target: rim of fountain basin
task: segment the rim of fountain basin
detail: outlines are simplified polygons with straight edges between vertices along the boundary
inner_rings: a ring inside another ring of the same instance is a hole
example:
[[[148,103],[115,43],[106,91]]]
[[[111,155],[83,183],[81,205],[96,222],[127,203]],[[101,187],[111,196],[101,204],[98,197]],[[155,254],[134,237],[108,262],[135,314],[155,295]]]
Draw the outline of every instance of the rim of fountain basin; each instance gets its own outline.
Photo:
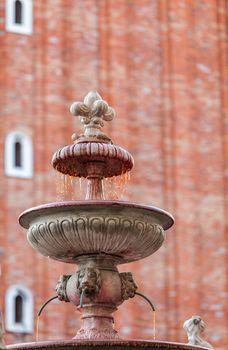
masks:
[[[36,206],[26,210],[20,214],[19,218],[19,222],[21,226],[27,229],[29,228],[29,225],[35,211],[39,216],[46,214],[47,216],[47,209],[50,209],[49,214],[52,209],[54,211],[63,213],[72,207],[81,207],[79,208],[87,207],[100,206],[122,208],[120,207],[140,209],[148,211],[148,213],[152,213],[156,214],[156,218],[161,222],[159,223],[163,228],[164,230],[168,230],[174,223],[174,217],[168,212],[164,210],[154,206],[144,205],[136,203],[126,201],[110,200],[84,200],[80,201],[73,201],[53,202]]]
[[[121,350],[125,349],[130,350],[135,350],[139,348],[144,348],[150,350],[158,349],[163,350],[167,349],[172,350],[202,350],[209,349],[204,347],[186,344],[187,343],[182,343],[162,341],[152,340],[140,340],[136,339],[126,340],[105,340],[101,341],[91,340],[76,340],[75,339],[71,340],[42,341],[38,342],[25,343],[9,345],[8,344],[7,349],[17,349],[21,350],[38,349],[51,349],[66,350],[74,348],[79,348],[83,350],[87,350],[93,348],[100,350],[109,350],[111,346],[115,348],[115,350]]]

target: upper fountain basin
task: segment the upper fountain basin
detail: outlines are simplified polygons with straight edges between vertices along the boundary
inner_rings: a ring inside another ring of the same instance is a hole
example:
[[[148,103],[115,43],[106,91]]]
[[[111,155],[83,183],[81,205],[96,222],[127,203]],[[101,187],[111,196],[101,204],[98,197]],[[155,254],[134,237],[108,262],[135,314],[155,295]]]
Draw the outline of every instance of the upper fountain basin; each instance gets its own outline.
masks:
[[[82,143],[78,143],[66,146],[60,149],[53,155],[52,164],[55,169],[60,172],[75,177],[82,177],[87,178],[91,173],[90,164],[94,164],[92,173],[93,175],[98,173],[101,178],[104,178],[121,175],[132,169],[134,161],[130,153],[121,147],[116,145],[97,142],[84,142]]]
[[[42,254],[56,260],[71,263],[75,263],[80,255],[89,254],[104,253],[116,256],[120,258],[120,263],[124,263],[139,260],[152,254],[159,249],[164,240],[164,231],[171,227],[174,222],[172,215],[158,208],[120,201],[73,201],[69,202],[60,202],[47,204],[35,207],[25,211],[19,216],[19,224],[28,230],[28,239],[31,245]]]

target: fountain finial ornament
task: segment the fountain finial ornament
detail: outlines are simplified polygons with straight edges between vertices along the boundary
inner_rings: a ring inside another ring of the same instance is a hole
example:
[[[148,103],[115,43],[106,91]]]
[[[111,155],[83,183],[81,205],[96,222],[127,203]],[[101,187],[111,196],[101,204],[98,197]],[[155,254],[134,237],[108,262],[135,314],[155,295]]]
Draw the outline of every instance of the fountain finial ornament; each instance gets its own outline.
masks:
[[[204,321],[202,320],[200,316],[192,316],[192,317],[184,322],[183,327],[187,334],[189,342],[188,344],[191,345],[195,345],[203,347],[210,349],[213,349],[212,345],[208,343],[208,342],[201,338],[201,333],[205,330],[206,326]]]
[[[111,142],[110,138],[109,138],[100,130],[104,125],[104,121],[110,121],[114,118],[115,114],[115,110],[109,106],[107,102],[103,100],[101,96],[95,91],[90,91],[85,97],[83,102],[75,102],[70,106],[70,111],[73,116],[78,116],[85,129],[84,134],[78,136],[75,134],[72,135],[72,139],[77,142],[94,141],[98,140],[99,141],[107,142]]]
[[[59,172],[74,177],[83,177],[87,179],[87,190],[86,199],[91,199],[95,200],[104,199],[103,179],[109,177],[122,175],[131,170],[133,166],[133,159],[130,153],[124,149],[118,146],[113,144],[111,139],[100,130],[104,125],[104,121],[111,121],[115,115],[114,109],[108,105],[97,92],[89,92],[85,97],[83,102],[74,102],[70,109],[71,113],[75,116],[79,116],[80,120],[84,126],[84,134],[80,135],[72,134],[74,144],[68,145],[57,151],[53,156],[52,163],[54,168]]]

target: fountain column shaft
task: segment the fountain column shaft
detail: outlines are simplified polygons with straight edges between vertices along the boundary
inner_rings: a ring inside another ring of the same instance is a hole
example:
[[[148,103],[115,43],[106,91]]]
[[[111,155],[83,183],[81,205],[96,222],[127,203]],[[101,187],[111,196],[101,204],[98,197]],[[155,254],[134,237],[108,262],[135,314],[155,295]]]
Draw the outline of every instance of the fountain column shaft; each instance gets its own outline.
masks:
[[[95,177],[90,177],[92,178],[87,178],[88,182],[87,183],[87,187],[86,200],[103,200],[104,198],[103,184],[103,180],[101,178]]]
[[[87,178],[88,184],[87,182],[87,187],[86,200],[103,200],[104,198],[103,185],[103,180],[104,168],[105,164],[103,162],[95,161],[91,161],[86,163],[86,167],[88,175]]]
[[[102,340],[107,339],[119,339],[118,335],[114,328],[114,320],[111,314],[118,309],[113,305],[112,309],[108,306],[102,305],[100,307],[97,305],[90,305],[92,304],[83,306],[83,315],[81,318],[82,322],[82,326],[75,336],[75,339],[94,339],[94,338]]]

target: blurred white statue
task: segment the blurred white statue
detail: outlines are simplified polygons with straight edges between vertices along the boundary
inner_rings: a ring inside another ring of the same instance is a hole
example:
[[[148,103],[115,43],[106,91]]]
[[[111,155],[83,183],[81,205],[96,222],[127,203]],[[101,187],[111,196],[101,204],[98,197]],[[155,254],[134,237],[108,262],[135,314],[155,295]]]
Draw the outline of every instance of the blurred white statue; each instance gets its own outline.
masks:
[[[213,347],[206,341],[201,338],[200,335],[204,330],[206,326],[205,325],[204,321],[202,320],[200,316],[192,316],[191,318],[184,322],[183,328],[187,333],[188,338],[189,342],[188,344],[191,345],[196,345],[204,347],[209,349],[213,349]]]

